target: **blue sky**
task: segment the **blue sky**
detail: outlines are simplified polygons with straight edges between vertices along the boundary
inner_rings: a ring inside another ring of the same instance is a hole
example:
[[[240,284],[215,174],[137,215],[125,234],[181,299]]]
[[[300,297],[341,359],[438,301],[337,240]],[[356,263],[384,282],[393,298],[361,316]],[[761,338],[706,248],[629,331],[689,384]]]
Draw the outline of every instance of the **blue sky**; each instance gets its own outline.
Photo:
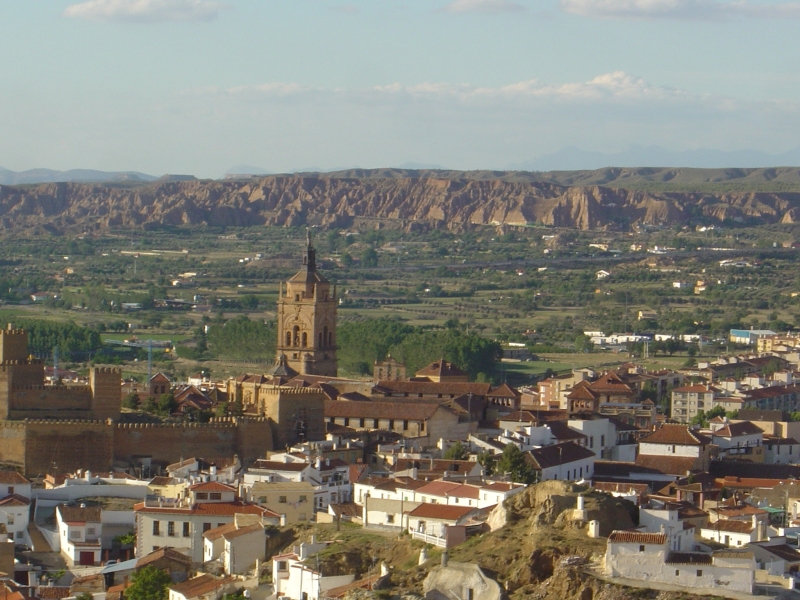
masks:
[[[42,167],[186,173],[215,178],[233,165],[250,164],[272,171],[317,168],[396,166],[408,162],[437,164],[453,168],[503,168],[570,146],[612,154],[634,145],[658,145],[674,151],[702,148],[783,152],[800,146],[800,46],[794,42],[800,25],[800,0],[639,0],[4,0],[0,5],[0,166],[15,170]]]

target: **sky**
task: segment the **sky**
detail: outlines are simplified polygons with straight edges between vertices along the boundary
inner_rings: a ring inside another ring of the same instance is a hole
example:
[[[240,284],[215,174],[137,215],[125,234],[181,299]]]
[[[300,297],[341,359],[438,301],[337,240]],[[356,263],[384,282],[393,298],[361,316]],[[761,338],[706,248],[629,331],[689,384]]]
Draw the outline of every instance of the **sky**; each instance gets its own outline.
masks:
[[[635,145],[658,146],[677,152],[704,148],[729,151],[751,149],[778,155],[800,145],[800,0],[3,0],[0,4],[0,167],[13,170],[90,168],[219,177],[234,165],[253,165],[271,172],[317,169],[394,167],[413,162],[457,169],[503,169],[572,146],[589,151],[615,153]]]

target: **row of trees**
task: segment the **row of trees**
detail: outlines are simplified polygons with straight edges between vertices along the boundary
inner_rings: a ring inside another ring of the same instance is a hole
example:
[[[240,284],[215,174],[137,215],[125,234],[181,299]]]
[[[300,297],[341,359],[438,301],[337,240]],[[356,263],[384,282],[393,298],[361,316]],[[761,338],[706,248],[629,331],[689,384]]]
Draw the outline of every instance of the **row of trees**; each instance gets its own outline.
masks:
[[[491,374],[503,354],[500,344],[474,333],[468,333],[456,327],[441,329],[427,329],[416,327],[391,319],[369,319],[365,321],[346,323],[338,327],[339,364],[342,371],[357,374],[371,374],[374,361],[385,359],[389,354],[406,366],[409,373],[413,373],[431,362],[443,358],[455,364],[476,379],[485,379]]]
[[[38,356],[50,356],[54,348],[58,348],[60,356],[65,359],[84,360],[89,357],[101,348],[102,342],[100,334],[97,330],[70,323],[28,319],[14,320],[10,318],[6,319],[0,318],[0,322],[14,322],[16,327],[27,330],[29,340],[29,352]]]

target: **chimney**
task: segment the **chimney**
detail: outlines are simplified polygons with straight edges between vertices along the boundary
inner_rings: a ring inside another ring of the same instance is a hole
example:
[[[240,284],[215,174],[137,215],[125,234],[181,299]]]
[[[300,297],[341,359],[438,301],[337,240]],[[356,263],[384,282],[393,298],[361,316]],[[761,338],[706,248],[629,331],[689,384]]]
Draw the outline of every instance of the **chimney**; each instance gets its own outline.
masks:
[[[753,515],[752,518],[752,527],[756,532],[756,541],[762,541],[761,536],[761,528],[758,520],[757,515]]]
[[[447,550],[444,550],[441,555],[441,566],[443,567],[447,567],[449,559],[448,552]]]

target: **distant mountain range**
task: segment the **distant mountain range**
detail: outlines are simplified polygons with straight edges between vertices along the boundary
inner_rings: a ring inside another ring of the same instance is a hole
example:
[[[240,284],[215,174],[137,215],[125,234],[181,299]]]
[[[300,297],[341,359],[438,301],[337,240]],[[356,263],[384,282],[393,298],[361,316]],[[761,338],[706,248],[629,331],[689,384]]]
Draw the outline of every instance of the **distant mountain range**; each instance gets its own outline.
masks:
[[[576,147],[570,147],[524,162],[510,165],[511,170],[534,171],[562,171],[602,169],[606,167],[625,167],[630,168],[647,167],[696,168],[755,168],[800,166],[800,146],[785,153],[773,154],[751,150],[728,151],[707,149],[673,152],[657,146],[645,147],[635,145],[622,152],[610,154],[606,153],[586,151]]]
[[[95,182],[151,182],[159,179],[158,177],[134,171],[122,172],[112,172],[84,169],[77,169],[62,171],[40,168],[17,172],[0,167],[0,185],[16,185],[61,182],[78,182],[82,183]]]

